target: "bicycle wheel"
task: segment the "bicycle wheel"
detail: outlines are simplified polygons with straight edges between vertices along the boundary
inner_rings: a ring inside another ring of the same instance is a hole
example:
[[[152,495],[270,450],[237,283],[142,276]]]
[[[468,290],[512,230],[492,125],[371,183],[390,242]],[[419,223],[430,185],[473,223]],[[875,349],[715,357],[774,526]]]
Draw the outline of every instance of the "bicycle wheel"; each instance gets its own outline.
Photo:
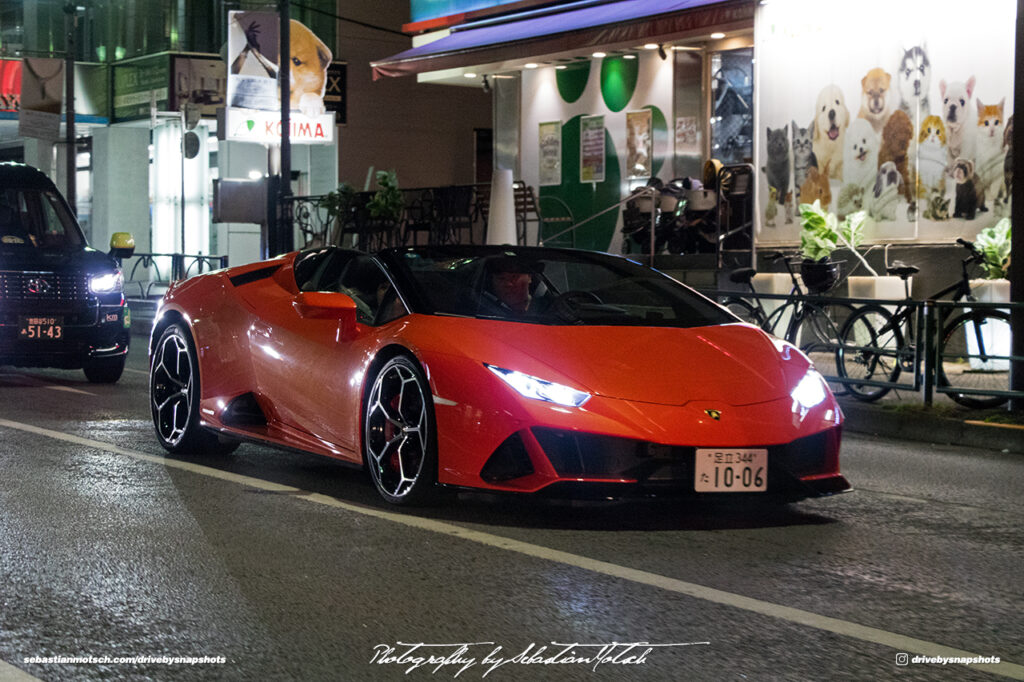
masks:
[[[1011,332],[1009,315],[999,310],[972,310],[957,317],[946,326],[942,338],[937,376],[938,386],[976,390],[1009,390],[1009,359],[1011,343]],[[949,392],[948,396],[956,402],[969,408],[987,408],[998,407],[1007,401],[1008,397]]]
[[[736,316],[742,321],[762,328],[764,324],[764,316],[761,310],[744,299],[730,296],[724,299],[721,304],[725,308]]]
[[[816,304],[804,303],[801,308],[799,322],[793,329],[792,338],[787,339],[808,356],[818,371],[826,377],[837,377],[836,354],[839,343],[839,331],[828,313]],[[836,382],[828,382],[833,393],[844,393],[846,387]]]
[[[904,339],[897,320],[887,309],[868,304],[852,314],[842,328],[836,355],[838,374],[842,378],[879,381],[895,382],[901,372],[900,357],[904,347]],[[891,387],[852,383],[846,383],[847,390],[855,397],[866,402],[878,400],[890,391]]]

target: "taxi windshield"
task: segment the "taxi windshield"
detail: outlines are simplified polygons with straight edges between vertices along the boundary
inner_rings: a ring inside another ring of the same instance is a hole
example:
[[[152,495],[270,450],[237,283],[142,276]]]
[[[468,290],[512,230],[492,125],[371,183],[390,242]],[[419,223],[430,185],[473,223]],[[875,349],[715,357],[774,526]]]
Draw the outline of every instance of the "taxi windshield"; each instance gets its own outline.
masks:
[[[28,188],[9,187],[0,189],[0,249],[78,250],[84,247],[85,239],[63,201],[55,192]]]

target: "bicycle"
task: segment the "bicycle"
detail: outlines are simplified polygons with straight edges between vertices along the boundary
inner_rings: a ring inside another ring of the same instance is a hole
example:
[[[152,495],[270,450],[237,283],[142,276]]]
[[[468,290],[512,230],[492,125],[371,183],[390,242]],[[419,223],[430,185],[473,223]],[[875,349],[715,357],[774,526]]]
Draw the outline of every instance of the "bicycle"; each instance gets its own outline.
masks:
[[[909,292],[909,277],[920,270],[896,260],[886,271],[904,280],[905,298],[892,312],[885,306],[869,304],[860,308],[848,318],[840,331],[836,362],[840,377],[878,383],[847,383],[846,388],[854,397],[867,402],[878,400],[894,388],[883,383],[893,384],[902,372],[917,372],[920,365],[915,338],[920,332],[915,317],[917,308]],[[1010,339],[1010,321],[1007,313],[997,309],[966,309],[944,326],[939,342],[936,384],[945,389],[951,385],[949,377],[955,373],[958,386],[968,392],[947,392],[955,402],[970,408],[996,407],[1008,401],[1006,397],[980,395],[986,390],[1006,390],[1008,386],[1008,352],[994,353],[994,338]],[[961,261],[961,279],[931,296],[929,301],[952,295],[952,301],[973,301],[968,266],[985,262],[985,256],[968,241],[958,238],[956,242],[968,250],[969,256]]]
[[[810,358],[817,369],[824,375],[835,376],[835,362],[839,341],[839,328],[837,322],[852,310],[848,305],[809,301],[793,267],[796,262],[788,258],[786,254],[777,252],[769,256],[768,260],[773,262],[782,260],[792,281],[792,287],[788,298],[777,308],[769,312],[765,310],[752,282],[756,270],[750,267],[734,270],[729,277],[733,283],[745,285],[750,293],[724,296],[719,302],[741,320],[756,326],[795,345]],[[830,384],[834,392],[841,394],[845,390],[841,384]],[[824,292],[815,291],[810,293],[819,294]]]

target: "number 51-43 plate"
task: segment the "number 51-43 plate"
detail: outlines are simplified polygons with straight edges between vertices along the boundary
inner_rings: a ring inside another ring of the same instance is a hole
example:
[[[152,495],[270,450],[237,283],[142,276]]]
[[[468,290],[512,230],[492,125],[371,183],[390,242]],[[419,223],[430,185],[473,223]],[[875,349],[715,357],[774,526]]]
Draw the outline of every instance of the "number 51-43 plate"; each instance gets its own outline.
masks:
[[[767,449],[731,449],[697,448],[696,453],[694,487],[696,492],[762,492],[767,490],[767,475],[768,453]]]

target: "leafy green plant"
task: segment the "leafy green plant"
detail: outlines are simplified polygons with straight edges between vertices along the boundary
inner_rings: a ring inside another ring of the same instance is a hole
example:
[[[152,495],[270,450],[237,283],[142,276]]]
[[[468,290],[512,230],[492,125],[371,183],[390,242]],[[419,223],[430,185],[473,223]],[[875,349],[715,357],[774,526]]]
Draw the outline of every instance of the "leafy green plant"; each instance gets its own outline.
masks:
[[[987,279],[998,279],[1007,278],[1010,261],[1011,239],[1011,222],[1009,218],[1003,218],[993,226],[979,231],[975,243],[976,248],[984,255]]]
[[[393,170],[377,171],[376,176],[378,189],[367,205],[371,217],[392,222],[397,222],[401,219],[404,208],[404,198],[398,186],[397,173]]]
[[[349,212],[353,205],[356,194],[355,190],[348,182],[342,182],[336,189],[323,196],[320,202],[321,207],[325,209],[327,213],[327,222],[330,224],[340,217],[345,215]]]
[[[859,211],[847,215],[840,223],[836,214],[822,209],[818,199],[812,204],[801,204],[799,208],[801,215],[801,253],[805,259],[819,262],[827,260],[838,247],[844,246],[860,259],[863,265],[876,277],[877,273],[856,250],[864,241],[864,230],[867,220],[867,212]]]

